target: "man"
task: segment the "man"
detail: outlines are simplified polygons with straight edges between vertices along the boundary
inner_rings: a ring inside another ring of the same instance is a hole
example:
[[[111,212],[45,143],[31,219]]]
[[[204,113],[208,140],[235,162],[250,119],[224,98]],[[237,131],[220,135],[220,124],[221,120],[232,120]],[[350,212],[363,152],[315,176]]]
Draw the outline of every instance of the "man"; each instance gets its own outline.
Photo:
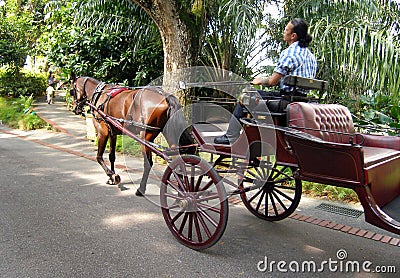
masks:
[[[291,88],[282,84],[282,77],[289,74],[308,78],[314,78],[317,71],[317,62],[315,57],[308,48],[308,46],[312,39],[308,32],[308,24],[303,19],[297,18],[290,21],[285,28],[283,35],[284,41],[288,43],[289,47],[282,52],[272,75],[265,79],[261,78],[255,78],[251,83],[255,85],[261,85],[271,87],[276,85],[280,82],[280,86],[281,94],[289,92]],[[230,144],[230,142],[234,142],[239,136],[241,127],[236,121],[244,116],[244,108],[239,104],[237,104],[233,113],[233,116],[230,121],[226,135],[214,138],[214,143],[219,144]],[[260,95],[265,96],[265,92]]]

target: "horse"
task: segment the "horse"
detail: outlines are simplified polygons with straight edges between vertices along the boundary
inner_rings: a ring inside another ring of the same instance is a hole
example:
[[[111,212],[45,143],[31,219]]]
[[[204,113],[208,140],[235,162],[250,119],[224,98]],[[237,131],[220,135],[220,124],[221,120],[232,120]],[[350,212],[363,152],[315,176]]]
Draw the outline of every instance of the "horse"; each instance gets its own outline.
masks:
[[[162,132],[170,147],[194,145],[194,139],[187,127],[187,123],[185,119],[178,99],[173,94],[167,94],[157,87],[144,87],[134,89],[119,87],[99,81],[91,77],[77,77],[73,83],[74,87],[71,93],[73,96],[73,112],[78,115],[83,113],[84,106],[89,102],[107,115],[130,124],[129,132],[140,133],[141,139],[151,142]],[[102,118],[96,109],[91,109],[93,116],[93,121],[97,134],[98,144],[96,160],[101,166],[109,178],[107,184],[119,185],[121,180],[114,170],[116,140],[118,135],[123,134],[120,130]],[[150,149],[146,145],[142,144],[142,152],[144,159],[144,170],[140,185],[135,194],[138,196],[143,196],[146,190],[146,186],[150,171],[153,165],[152,154]],[[103,159],[103,154],[105,150],[108,139],[110,140],[109,151],[109,160],[111,165],[111,169],[107,167]],[[194,153],[194,149],[189,147],[188,152]]]

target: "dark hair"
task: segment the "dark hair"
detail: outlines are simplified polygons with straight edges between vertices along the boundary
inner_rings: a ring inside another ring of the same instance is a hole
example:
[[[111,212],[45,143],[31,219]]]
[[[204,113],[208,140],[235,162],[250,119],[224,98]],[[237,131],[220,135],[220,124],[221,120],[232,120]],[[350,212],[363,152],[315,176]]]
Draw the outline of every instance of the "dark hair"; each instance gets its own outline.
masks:
[[[308,34],[308,23],[304,20],[300,18],[297,18],[293,19],[289,22],[293,25],[292,32],[292,33],[296,33],[298,38],[299,46],[302,47],[308,47],[309,43],[312,41],[312,37]]]

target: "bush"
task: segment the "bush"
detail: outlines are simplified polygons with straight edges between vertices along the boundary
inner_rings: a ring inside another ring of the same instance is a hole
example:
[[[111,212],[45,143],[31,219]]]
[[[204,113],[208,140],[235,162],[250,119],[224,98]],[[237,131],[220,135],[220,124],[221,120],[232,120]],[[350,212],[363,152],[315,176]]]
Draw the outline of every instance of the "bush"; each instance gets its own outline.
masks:
[[[30,130],[37,129],[45,127],[47,123],[35,114],[32,110],[33,96],[25,97],[27,96],[22,96],[17,99],[0,97],[0,121],[8,126],[12,128],[18,128],[24,130]]]
[[[43,73],[22,72],[16,73],[6,70],[0,70],[0,96],[16,97],[23,96],[31,96],[29,95],[37,96],[44,95],[47,86],[46,79],[46,75]]]

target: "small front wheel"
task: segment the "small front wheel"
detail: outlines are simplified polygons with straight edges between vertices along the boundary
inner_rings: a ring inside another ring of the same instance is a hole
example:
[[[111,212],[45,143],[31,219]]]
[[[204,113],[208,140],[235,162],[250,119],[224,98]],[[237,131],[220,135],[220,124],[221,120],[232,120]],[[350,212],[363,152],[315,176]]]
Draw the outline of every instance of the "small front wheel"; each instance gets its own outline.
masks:
[[[188,155],[174,159],[166,169],[162,179],[161,190],[160,195],[163,215],[169,229],[179,242],[188,247],[196,250],[200,250],[208,248],[212,246],[220,239],[224,232],[226,227],[228,215],[228,203],[225,189],[221,178],[215,170],[209,163],[197,156]]]
[[[241,198],[244,204],[251,213],[260,218],[269,221],[278,221],[288,217],[293,213],[299,204],[302,192],[302,181],[294,178],[293,173],[294,169],[287,166],[281,166],[275,165],[271,168],[262,162],[256,167],[249,167],[244,173],[243,178],[240,182],[239,188],[244,189],[243,193],[241,193]],[[247,188],[255,188],[252,190],[245,190]]]

